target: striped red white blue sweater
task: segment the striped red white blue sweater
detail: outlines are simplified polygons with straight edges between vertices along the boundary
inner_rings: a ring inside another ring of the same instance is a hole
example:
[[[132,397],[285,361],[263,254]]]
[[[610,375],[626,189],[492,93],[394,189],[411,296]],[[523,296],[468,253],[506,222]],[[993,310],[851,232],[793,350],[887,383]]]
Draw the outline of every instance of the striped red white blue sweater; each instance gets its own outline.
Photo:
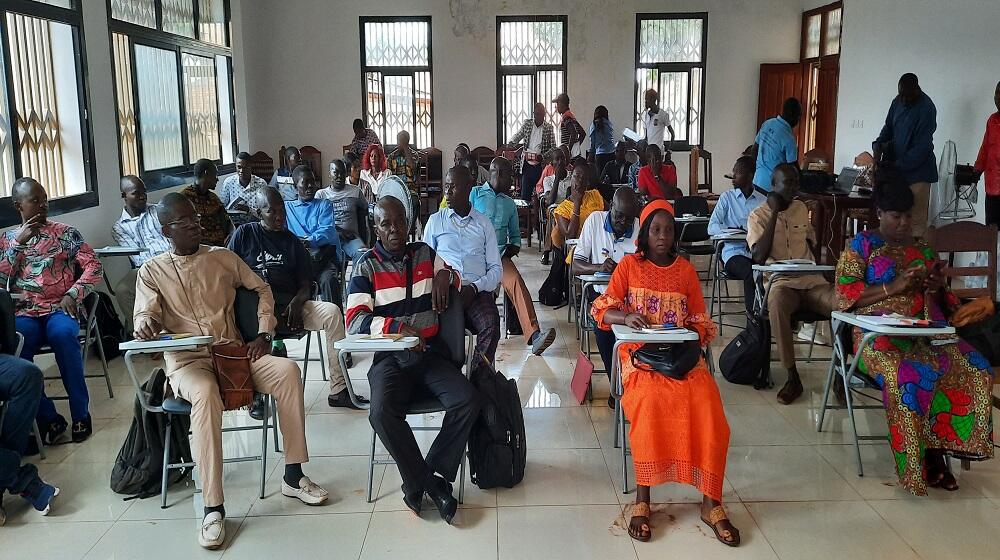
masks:
[[[422,242],[409,243],[401,256],[393,256],[382,246],[381,242],[377,242],[374,248],[361,256],[355,264],[354,273],[349,285],[346,320],[349,334],[398,333],[402,325],[406,324],[418,331],[424,339],[433,337],[438,332],[438,314],[433,310],[432,303],[433,278],[438,271],[449,269],[443,260],[429,246]],[[455,287],[460,288],[460,278],[455,274]]]

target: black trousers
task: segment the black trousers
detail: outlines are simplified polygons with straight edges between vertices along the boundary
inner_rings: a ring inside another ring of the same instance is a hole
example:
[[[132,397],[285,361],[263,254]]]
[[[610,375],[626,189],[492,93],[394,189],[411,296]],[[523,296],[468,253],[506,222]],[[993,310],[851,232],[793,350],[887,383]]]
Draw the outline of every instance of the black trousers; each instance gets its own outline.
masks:
[[[330,245],[311,252],[312,268],[316,278],[320,299],[325,302],[334,303],[342,308],[342,298],[339,257],[335,248]]]
[[[752,314],[754,305],[755,287],[751,259],[741,255],[734,255],[725,262],[724,270],[728,277],[734,279],[743,281],[744,298],[746,311]]]
[[[402,369],[392,353],[377,353],[368,374],[371,392],[370,422],[383,444],[396,462],[403,482],[403,491],[409,496],[415,496],[424,491],[435,472],[453,482],[456,478],[472,427],[476,420],[481,406],[478,391],[453,363],[431,350],[426,350],[414,365]],[[424,459],[410,427],[406,421],[406,411],[409,404],[430,397],[438,399],[446,410],[441,429]]]
[[[536,185],[543,171],[544,163],[540,163],[537,165],[532,165],[525,162],[522,166],[521,182],[520,189],[520,195],[521,199],[530,202],[532,194],[535,190]]]
[[[993,224],[1000,226],[1000,195],[996,196],[987,195],[985,198],[985,221],[986,225]]]

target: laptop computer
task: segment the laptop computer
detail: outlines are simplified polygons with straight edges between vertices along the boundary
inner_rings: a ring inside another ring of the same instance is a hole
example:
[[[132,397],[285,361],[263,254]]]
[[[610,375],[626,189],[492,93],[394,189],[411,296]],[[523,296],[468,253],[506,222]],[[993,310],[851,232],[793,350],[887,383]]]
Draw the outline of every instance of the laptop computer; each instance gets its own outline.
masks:
[[[852,193],[853,187],[859,176],[862,170],[851,167],[844,167],[838,176],[829,194],[836,195],[849,195]]]

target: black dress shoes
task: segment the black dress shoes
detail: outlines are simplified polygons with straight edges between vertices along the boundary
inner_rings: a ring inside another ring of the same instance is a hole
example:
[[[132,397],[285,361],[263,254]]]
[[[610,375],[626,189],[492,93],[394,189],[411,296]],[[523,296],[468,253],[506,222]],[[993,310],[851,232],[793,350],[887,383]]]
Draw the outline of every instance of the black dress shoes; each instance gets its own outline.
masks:
[[[407,494],[403,486],[400,487],[403,492],[403,499],[404,503],[415,515],[420,516],[423,502],[423,492],[420,492],[414,495],[412,494]]]
[[[452,485],[440,476],[435,475],[431,484],[427,487],[426,492],[437,508],[443,520],[450,525],[451,525],[458,508],[458,501],[452,494]]]

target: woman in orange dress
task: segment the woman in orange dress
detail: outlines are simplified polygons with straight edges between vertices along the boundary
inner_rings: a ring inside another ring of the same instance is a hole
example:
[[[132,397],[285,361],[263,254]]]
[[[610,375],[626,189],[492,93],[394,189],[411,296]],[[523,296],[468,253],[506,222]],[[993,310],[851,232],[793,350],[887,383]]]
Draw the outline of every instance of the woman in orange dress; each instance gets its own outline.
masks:
[[[723,544],[736,547],[740,541],[739,531],[730,523],[721,502],[724,476],[730,432],[718,389],[703,357],[682,380],[672,379],[655,371],[634,366],[630,356],[641,344],[621,344],[619,359],[623,390],[621,401],[626,416],[631,422],[629,436],[638,488],[628,532],[635,540],[648,541],[651,536],[649,518],[650,486],[671,482],[690,484],[704,495],[701,511],[701,519],[710,526]],[[646,206],[641,215],[637,254],[625,256],[615,269],[605,293],[593,302],[592,315],[600,328],[607,330],[614,324],[622,324],[635,328],[671,324],[697,332],[703,349],[716,334],[715,326],[707,314],[696,269],[686,260],[677,256],[674,243],[673,207],[665,200],[656,200]]]

